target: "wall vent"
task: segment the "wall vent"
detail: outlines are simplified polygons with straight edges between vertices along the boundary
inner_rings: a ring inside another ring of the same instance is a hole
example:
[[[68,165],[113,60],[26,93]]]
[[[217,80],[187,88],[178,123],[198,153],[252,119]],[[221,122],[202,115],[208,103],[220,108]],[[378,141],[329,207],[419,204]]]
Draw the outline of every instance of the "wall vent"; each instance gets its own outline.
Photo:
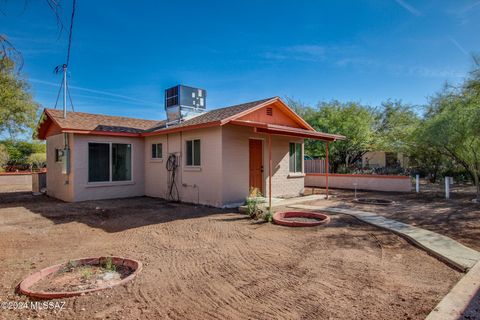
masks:
[[[266,110],[266,114],[269,116],[273,116],[273,109],[271,107],[267,107]]]

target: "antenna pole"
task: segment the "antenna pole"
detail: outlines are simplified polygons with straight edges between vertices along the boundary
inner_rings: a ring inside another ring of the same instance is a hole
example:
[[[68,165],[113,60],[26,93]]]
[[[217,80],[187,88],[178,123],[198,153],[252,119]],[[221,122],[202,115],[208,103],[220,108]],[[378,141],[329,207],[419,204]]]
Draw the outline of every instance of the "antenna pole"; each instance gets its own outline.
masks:
[[[65,63],[63,66],[63,117],[66,118],[67,114],[67,66]]]

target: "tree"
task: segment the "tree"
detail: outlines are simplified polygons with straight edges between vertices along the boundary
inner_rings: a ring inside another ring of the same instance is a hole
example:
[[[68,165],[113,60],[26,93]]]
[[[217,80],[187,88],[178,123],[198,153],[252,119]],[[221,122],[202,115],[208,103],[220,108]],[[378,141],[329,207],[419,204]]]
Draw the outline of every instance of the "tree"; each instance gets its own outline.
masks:
[[[477,68],[476,72],[472,72],[471,77],[459,88],[447,88],[433,99],[430,106],[423,124],[420,139],[424,145],[428,145],[434,148],[443,155],[469,172],[477,188],[477,198],[480,199],[480,113],[480,86],[471,85],[480,82],[480,74]]]
[[[348,139],[330,144],[329,154],[333,172],[337,172],[341,165],[348,167],[361,160],[363,155],[373,147],[375,134],[374,130],[375,116],[375,111],[370,107],[361,105],[355,102],[342,103],[338,101],[327,102],[318,102],[316,110],[312,109],[306,109],[303,115],[306,121],[317,130],[328,133],[345,135]],[[307,140],[305,148],[307,153],[312,156],[325,157],[325,143],[320,141],[312,140]]]
[[[0,141],[0,145],[4,146],[8,154],[9,158],[8,164],[14,166],[24,166],[29,164],[28,159],[31,154],[36,153],[46,153],[46,144],[38,141],[31,142],[25,141],[20,141],[6,140],[1,142]]]
[[[0,134],[8,133],[11,139],[15,139],[18,133],[24,133],[29,129],[33,129],[35,125],[39,106],[33,99],[29,91],[29,85],[15,70],[13,61],[7,57],[3,56],[0,60]]]
[[[28,158],[28,162],[30,166],[32,171],[33,171],[34,168],[38,169],[42,169],[46,164],[46,153],[32,153]]]
[[[376,131],[375,145],[375,149],[381,151],[402,153],[406,154],[410,153],[415,141],[414,133],[420,123],[420,118],[414,111],[412,106],[403,104],[401,101],[394,101],[388,100],[382,103],[382,107],[377,114],[376,124],[375,133]]]
[[[0,144],[0,172],[4,170],[3,167],[7,165],[9,160],[9,155],[7,150],[5,146],[6,145]]]

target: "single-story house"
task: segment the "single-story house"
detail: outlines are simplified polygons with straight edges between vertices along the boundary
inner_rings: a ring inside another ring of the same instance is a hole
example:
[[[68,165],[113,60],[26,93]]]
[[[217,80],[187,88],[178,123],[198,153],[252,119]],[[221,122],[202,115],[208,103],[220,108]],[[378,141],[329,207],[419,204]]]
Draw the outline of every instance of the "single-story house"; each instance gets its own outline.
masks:
[[[221,207],[242,203],[253,187],[266,196],[281,197],[298,196],[304,189],[303,143],[305,138],[319,139],[327,143],[344,138],[343,136],[317,132],[278,97],[274,97],[204,112],[193,117],[176,122],[149,120],[75,112],[65,113],[61,110],[45,109],[37,133],[38,138],[46,140],[47,148],[47,195],[69,202],[137,196],[150,196]]]
[[[370,151],[365,153],[362,157],[362,167],[367,168],[378,168],[391,167],[395,167],[408,168],[408,156],[402,153],[391,152],[379,151]]]

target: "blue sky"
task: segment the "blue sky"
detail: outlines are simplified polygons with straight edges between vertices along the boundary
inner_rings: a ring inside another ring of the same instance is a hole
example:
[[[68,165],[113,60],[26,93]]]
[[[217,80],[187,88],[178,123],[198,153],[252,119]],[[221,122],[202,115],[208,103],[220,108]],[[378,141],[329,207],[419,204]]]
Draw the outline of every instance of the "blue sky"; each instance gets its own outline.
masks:
[[[390,98],[413,104],[423,104],[448,81],[453,83],[461,81],[472,67],[471,53],[480,51],[478,32],[480,28],[480,0],[432,1],[393,0],[311,1],[99,1],[78,0],[71,56],[69,82],[76,111],[111,114],[154,119],[164,118],[163,103],[163,89],[180,83],[207,89],[209,109],[272,96],[291,96],[311,105],[321,100],[352,100],[373,105]],[[45,1],[32,1],[23,11],[23,0],[3,3],[0,29],[23,54],[25,62],[23,70],[30,80],[35,99],[45,107],[54,107],[61,76],[53,74],[53,68],[65,61],[67,32],[72,1],[62,1],[65,30],[61,33]]]

